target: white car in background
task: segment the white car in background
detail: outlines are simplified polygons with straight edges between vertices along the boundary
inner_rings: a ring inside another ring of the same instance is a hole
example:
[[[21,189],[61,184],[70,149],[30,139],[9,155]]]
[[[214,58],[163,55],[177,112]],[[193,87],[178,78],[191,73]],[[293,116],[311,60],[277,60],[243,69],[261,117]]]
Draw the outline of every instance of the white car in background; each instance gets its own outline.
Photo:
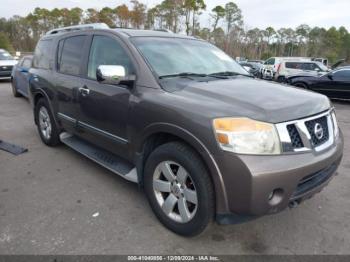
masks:
[[[275,78],[278,68],[282,62],[283,61],[292,61],[296,62],[311,61],[311,58],[295,57],[271,57],[265,61],[261,70],[261,74],[260,75],[262,79],[266,79],[271,80],[275,79]]]
[[[19,62],[13,57],[12,57],[10,53],[3,49],[0,49],[0,80],[5,79],[6,79],[10,80],[13,67],[13,66],[17,64]]]
[[[312,76],[318,76],[330,71],[323,63],[314,61],[293,61],[287,60],[289,61],[282,60],[280,64],[279,64],[277,68],[277,72],[274,75],[274,80],[278,81],[279,82],[285,82],[285,81],[288,77],[300,74],[306,74]]]

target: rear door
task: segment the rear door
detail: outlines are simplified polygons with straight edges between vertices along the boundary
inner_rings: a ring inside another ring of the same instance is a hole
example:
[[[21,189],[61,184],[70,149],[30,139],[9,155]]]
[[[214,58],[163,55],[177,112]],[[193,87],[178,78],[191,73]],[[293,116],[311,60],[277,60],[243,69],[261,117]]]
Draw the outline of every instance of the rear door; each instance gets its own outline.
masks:
[[[79,89],[83,85],[81,80],[82,72],[82,63],[86,54],[88,35],[74,35],[76,36],[71,36],[61,39],[58,43],[56,69],[56,89],[57,91],[58,117],[61,121],[64,128],[71,132],[75,132],[79,111],[78,97]]]
[[[99,83],[96,79],[96,71],[99,65],[120,65],[124,67],[127,75],[135,74],[133,63],[129,52],[126,47],[116,36],[108,34],[95,34],[91,41],[89,54],[86,59],[85,76],[82,85],[83,89],[88,90],[86,94],[80,94],[79,105],[79,129],[83,129],[83,136],[90,141],[101,146],[118,155],[125,155],[125,151],[128,143],[127,130],[129,102],[133,89],[122,85],[112,85]]]

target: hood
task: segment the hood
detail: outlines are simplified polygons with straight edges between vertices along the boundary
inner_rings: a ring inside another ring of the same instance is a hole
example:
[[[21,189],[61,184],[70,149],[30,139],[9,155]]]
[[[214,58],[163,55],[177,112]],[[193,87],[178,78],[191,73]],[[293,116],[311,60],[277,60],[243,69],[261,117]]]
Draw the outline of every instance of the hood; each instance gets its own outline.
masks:
[[[19,62],[16,60],[0,60],[0,66],[13,66],[17,64]]]
[[[172,83],[163,85],[165,90],[170,90],[175,96],[180,96],[183,101],[192,105],[191,108],[197,108],[199,113],[207,114],[210,118],[218,117],[247,117],[258,120],[273,123],[278,123],[301,118],[316,114],[326,110],[330,108],[330,103],[327,97],[316,93],[297,88],[256,79],[239,76],[232,79],[203,82],[182,79]],[[171,87],[169,89],[165,86]]]

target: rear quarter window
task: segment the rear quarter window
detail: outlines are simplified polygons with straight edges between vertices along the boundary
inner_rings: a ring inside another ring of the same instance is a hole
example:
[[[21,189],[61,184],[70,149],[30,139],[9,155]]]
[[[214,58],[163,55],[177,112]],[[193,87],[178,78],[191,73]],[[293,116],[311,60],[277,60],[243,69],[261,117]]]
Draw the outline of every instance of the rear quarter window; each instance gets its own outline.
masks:
[[[34,68],[45,69],[50,69],[51,53],[52,40],[41,40],[38,44],[35,50],[35,52],[33,60],[33,66]]]
[[[298,62],[286,62],[285,65],[286,68],[291,69],[302,69],[302,63]]]

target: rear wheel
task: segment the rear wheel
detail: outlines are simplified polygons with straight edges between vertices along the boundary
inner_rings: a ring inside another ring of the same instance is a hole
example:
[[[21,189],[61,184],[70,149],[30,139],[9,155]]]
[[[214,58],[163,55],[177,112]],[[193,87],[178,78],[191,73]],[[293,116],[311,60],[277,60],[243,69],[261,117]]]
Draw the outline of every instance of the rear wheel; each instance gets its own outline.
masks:
[[[213,187],[208,173],[200,158],[191,148],[179,142],[172,142],[160,146],[152,152],[147,161],[145,168],[144,181],[146,194],[150,204],[154,212],[160,221],[169,229],[178,234],[186,236],[193,236],[202,232],[207,226],[214,216],[214,196]]]
[[[21,95],[17,90],[15,80],[12,78],[11,77],[12,92],[15,98],[16,97],[21,97]]]
[[[43,98],[40,98],[35,107],[35,116],[37,121],[37,125],[38,131],[42,141],[47,145],[50,146],[55,146],[59,144],[60,143],[59,136],[59,131],[54,120],[53,116],[48,104],[47,100]]]
[[[300,82],[299,83],[295,83],[294,86],[299,87],[305,89],[309,89],[307,85],[307,84]]]

